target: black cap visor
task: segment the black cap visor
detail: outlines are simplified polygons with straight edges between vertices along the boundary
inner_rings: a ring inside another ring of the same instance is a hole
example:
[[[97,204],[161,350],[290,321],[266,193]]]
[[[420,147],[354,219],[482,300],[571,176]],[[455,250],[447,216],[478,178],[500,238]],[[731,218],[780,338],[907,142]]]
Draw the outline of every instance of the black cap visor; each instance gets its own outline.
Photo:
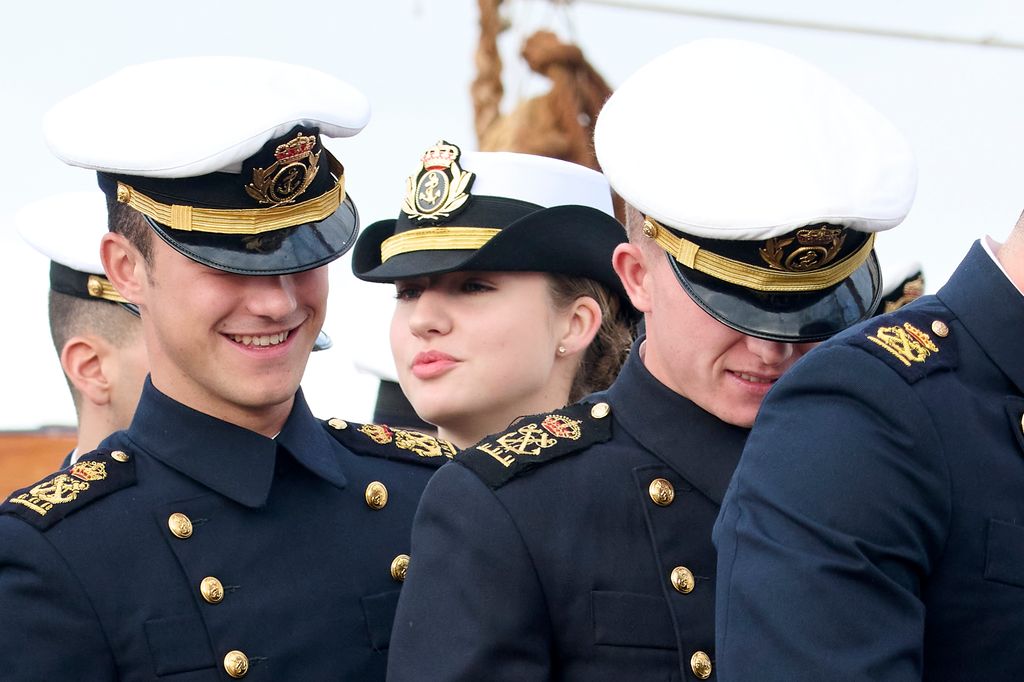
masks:
[[[218,270],[245,275],[278,275],[296,273],[316,268],[331,262],[349,250],[355,241],[359,223],[358,212],[351,198],[347,196],[333,214],[322,220],[254,235],[226,235],[195,231],[175,230],[148,217],[144,217],[157,234],[173,248],[191,260]]]
[[[779,293],[761,292],[730,284],[685,266],[666,254],[682,287],[699,306],[720,322],[747,335],[779,342],[800,343],[822,341],[871,316],[881,295],[881,277],[878,263],[873,251],[864,263],[847,279],[825,290],[803,293]]]

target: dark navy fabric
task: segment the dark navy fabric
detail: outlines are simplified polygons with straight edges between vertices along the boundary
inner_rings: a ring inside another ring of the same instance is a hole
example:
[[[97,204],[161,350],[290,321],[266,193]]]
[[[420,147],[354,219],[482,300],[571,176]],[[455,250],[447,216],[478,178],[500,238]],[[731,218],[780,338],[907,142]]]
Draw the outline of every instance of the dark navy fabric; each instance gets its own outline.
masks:
[[[390,629],[400,584],[391,577],[391,563],[398,554],[408,554],[411,522],[420,493],[435,468],[354,453],[336,441],[310,412],[300,392],[282,432],[273,440],[196,412],[161,394],[148,380],[131,428],[108,437],[102,448],[122,450],[132,458],[136,483],[80,505],[43,532],[13,514],[0,514],[0,680],[228,680],[222,661],[229,651],[241,650],[251,661],[246,680],[383,680]],[[383,510],[370,509],[364,498],[366,485],[378,480],[388,487],[389,499]],[[224,601],[210,605],[200,595],[200,582],[211,575],[223,583]],[[188,539],[175,538],[168,526],[169,515],[178,512],[190,517],[194,530]]]
[[[610,403],[611,438],[548,460],[493,489],[457,458],[439,470],[426,489],[414,523],[412,561],[395,620],[389,666],[389,680],[693,680],[689,659],[698,649],[713,657],[713,629],[715,557],[709,532],[748,431],[726,425],[659,383],[643,366],[635,346],[618,379],[608,391],[585,399]],[[655,505],[647,489],[654,478],[666,478],[675,488],[675,502],[665,507]],[[696,589],[685,595],[672,588],[669,576],[676,566],[687,566],[696,577]]]
[[[956,680],[1024,680],[1024,388],[1024,358],[1020,351],[1024,325],[1024,299],[977,242],[948,283],[937,293],[853,329],[807,355],[769,394],[757,419],[714,531],[719,554],[718,649],[720,680]],[[888,349],[870,339],[913,328],[929,338]]]

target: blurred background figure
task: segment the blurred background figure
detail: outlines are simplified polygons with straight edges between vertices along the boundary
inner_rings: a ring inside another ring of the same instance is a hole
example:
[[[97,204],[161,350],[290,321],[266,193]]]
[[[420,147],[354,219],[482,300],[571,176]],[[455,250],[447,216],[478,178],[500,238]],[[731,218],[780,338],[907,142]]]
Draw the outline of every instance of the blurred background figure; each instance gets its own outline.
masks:
[[[77,455],[94,449],[105,436],[128,426],[134,413],[148,369],[148,365],[137,308],[122,297],[105,276],[99,257],[100,238],[107,232],[105,196],[98,191],[59,194],[28,204],[16,214],[16,229],[28,243],[51,260],[48,308],[51,337],[74,402],[78,424],[76,444],[67,463],[77,461]]]
[[[632,309],[611,266],[611,255],[626,233],[612,215],[609,185],[599,173],[581,166],[540,156],[500,152],[463,152],[455,145],[442,141],[423,153],[419,170],[407,182],[407,195],[399,218],[379,221],[362,232],[353,254],[353,272],[364,281],[394,282],[398,299],[391,327],[391,346],[401,386],[419,415],[438,428],[438,435],[463,449],[525,414],[559,407],[609,385],[618,372],[631,339]]]
[[[925,290],[925,283],[923,269],[920,262],[899,257],[890,249],[876,244],[875,252],[880,264],[882,279],[882,295],[874,314],[879,315],[895,311],[922,296]]]

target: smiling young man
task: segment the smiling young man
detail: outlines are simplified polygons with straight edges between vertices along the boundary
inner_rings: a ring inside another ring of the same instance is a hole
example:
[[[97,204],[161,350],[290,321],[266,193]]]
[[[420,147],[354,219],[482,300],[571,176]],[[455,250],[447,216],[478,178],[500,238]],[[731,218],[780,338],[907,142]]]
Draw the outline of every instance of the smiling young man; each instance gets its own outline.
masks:
[[[897,225],[910,207],[915,181],[913,159],[902,137],[881,116],[825,74],[778,50],[742,42],[707,40],[680,47],[633,74],[607,102],[596,124],[595,149],[609,181],[629,205],[629,243],[617,246],[612,265],[647,325],[613,386],[573,406],[526,417],[463,452],[434,476],[424,493],[413,529],[414,564],[403,589],[391,645],[389,680],[414,680],[426,669],[432,680],[561,680],[708,679],[714,677],[715,554],[710,535],[726,487],[765,394],[814,344],[872,313],[879,293],[879,272],[872,250],[873,232]]]
[[[132,424],[71,466],[11,495],[0,507],[0,668],[9,679],[97,679],[382,679],[395,604],[406,566],[412,514],[421,489],[446,450],[431,436],[313,418],[298,386],[324,319],[328,286],[326,265],[352,246],[358,226],[356,208],[344,190],[345,171],[319,138],[352,136],[366,124],[369,112],[364,96],[331,76],[306,68],[253,59],[197,58],[161,61],[126,69],[58,104],[46,119],[48,141],[60,159],[95,171],[106,196],[110,231],[98,246],[111,284],[139,309],[150,369]]]

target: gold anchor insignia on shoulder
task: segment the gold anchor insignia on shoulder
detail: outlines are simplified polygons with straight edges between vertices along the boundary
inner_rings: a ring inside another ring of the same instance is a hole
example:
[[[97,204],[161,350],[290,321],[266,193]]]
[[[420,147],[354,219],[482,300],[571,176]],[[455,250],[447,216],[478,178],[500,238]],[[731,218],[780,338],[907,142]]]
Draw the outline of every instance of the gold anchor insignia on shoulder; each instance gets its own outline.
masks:
[[[512,432],[507,433],[499,437],[492,443],[485,442],[478,444],[476,448],[491,456],[504,466],[509,468],[515,460],[515,455],[537,456],[544,450],[557,444],[558,440],[546,431],[541,429],[536,423],[530,423]]]
[[[931,337],[908,322],[900,326],[880,327],[874,336],[867,335],[867,339],[880,346],[897,358],[906,366],[910,367],[912,362],[923,363],[931,354],[939,352],[939,348],[932,342]]]
[[[254,168],[252,182],[244,187],[248,195],[261,204],[275,206],[292,203],[308,188],[318,173],[320,152],[312,152],[317,142],[317,135],[304,135],[299,133],[295,138],[277,147],[274,153],[275,161],[267,168]]]
[[[407,189],[402,210],[408,217],[421,222],[446,218],[463,206],[469,198],[468,188],[475,174],[461,170],[457,162],[461,152],[458,147],[440,139],[434,146],[425,151],[421,158],[421,167],[415,176],[410,176],[407,180]]]
[[[12,503],[24,506],[43,516],[56,504],[63,504],[75,500],[81,492],[89,489],[91,481],[104,480],[107,476],[105,463],[93,461],[81,461],[69,468],[67,472],[58,474],[51,479],[40,483],[30,489],[28,493],[23,493],[8,500]]]
[[[375,442],[382,445],[391,443],[393,439],[393,432],[385,425],[369,424],[365,424],[359,427],[358,431],[368,436]]]

